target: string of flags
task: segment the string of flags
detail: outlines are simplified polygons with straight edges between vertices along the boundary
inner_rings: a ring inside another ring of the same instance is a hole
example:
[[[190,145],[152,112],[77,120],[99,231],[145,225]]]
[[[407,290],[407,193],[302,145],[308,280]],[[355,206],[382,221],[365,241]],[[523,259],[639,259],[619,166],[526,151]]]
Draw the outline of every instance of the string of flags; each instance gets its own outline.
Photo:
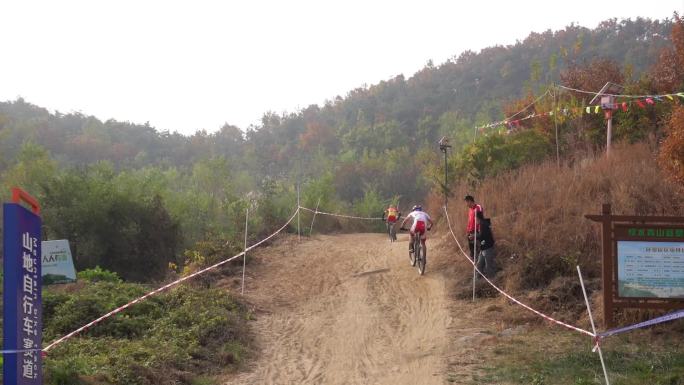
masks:
[[[579,116],[591,114],[598,114],[602,111],[609,111],[627,112],[635,106],[640,109],[644,109],[657,103],[664,102],[673,102],[680,98],[684,99],[684,92],[677,93],[646,96],[625,101],[618,101],[607,105],[603,105],[574,107],[557,107],[553,110],[539,113],[531,113],[521,118],[515,119],[508,118],[506,119],[480,126],[476,128],[479,132],[483,132],[487,129],[500,126],[505,126],[510,130],[521,127],[521,123],[530,119],[556,115],[569,116]],[[519,113],[512,116],[520,115]]]

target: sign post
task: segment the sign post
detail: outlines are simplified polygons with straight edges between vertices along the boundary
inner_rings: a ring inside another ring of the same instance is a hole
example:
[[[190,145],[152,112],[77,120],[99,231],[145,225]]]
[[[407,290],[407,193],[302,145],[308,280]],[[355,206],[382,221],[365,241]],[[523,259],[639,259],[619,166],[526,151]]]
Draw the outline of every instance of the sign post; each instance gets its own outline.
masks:
[[[613,215],[609,204],[603,204],[602,215],[585,215],[587,219],[602,223],[602,267],[604,322],[609,328],[614,326],[614,310],[624,308],[638,308],[672,310],[684,308],[684,217],[650,216],[635,216]]]
[[[40,208],[37,201],[23,190],[12,188],[12,203],[3,204],[4,219],[3,224],[4,275],[3,310],[3,383],[8,385],[23,384],[42,384],[41,346],[42,342],[42,301],[41,288],[42,284],[41,269],[41,225]],[[31,206],[31,211],[21,205],[21,200]]]

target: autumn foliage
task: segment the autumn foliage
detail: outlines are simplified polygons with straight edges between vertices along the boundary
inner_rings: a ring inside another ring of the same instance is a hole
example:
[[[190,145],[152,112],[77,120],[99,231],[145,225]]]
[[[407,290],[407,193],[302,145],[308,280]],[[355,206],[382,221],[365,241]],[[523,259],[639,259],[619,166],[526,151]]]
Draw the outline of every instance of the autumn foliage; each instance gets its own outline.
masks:
[[[674,108],[667,125],[668,136],[662,142],[658,159],[660,165],[666,173],[672,180],[680,185],[684,186],[684,107],[678,106]]]
[[[657,63],[651,68],[651,77],[657,91],[661,93],[672,92],[677,92],[684,82],[684,18],[675,13],[673,17],[673,23],[671,35],[672,46],[662,50]]]
[[[561,83],[571,88],[594,91],[598,91],[608,82],[619,84],[623,84],[625,79],[620,66],[612,60],[605,58],[599,58],[594,60],[588,65],[580,65],[574,64],[560,74]],[[579,99],[587,96],[579,93],[578,95]]]

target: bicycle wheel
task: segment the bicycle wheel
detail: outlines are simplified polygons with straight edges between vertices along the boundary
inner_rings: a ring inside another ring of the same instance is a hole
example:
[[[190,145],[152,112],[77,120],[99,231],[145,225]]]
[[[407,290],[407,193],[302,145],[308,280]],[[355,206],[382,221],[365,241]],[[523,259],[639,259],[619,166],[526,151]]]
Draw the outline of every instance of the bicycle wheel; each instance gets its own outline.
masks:
[[[418,268],[420,275],[423,275],[425,271],[426,263],[426,246],[422,243],[420,250],[420,257],[419,257],[417,262],[418,264]],[[419,244],[422,242],[418,242]]]
[[[414,242],[414,250],[412,253],[409,249],[409,257],[411,265],[411,266],[415,266],[416,264],[416,259],[415,254],[416,256],[415,250],[416,252],[415,246],[416,248],[416,242]],[[419,245],[419,242],[418,243]]]

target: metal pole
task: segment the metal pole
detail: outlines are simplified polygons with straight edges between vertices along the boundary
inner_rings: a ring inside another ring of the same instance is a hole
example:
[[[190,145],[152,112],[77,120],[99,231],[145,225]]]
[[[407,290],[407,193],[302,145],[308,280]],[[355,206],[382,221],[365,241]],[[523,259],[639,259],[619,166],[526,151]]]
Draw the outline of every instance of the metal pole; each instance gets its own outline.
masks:
[[[607,123],[607,135],[606,156],[610,156],[611,139],[612,135],[612,110],[609,110],[609,113]]]
[[[447,207],[448,201],[448,174],[447,153],[447,148],[445,148],[444,151],[444,156],[445,172],[444,193],[444,202],[445,200],[444,206]]]
[[[243,265],[242,280],[241,295],[245,294],[244,293],[245,277],[246,262],[247,248],[248,226],[249,212],[249,208],[247,208],[246,211],[245,227],[244,238],[244,244]]]
[[[298,238],[298,242],[301,242],[300,220],[300,213],[301,209],[300,200],[300,188],[298,183],[297,188],[297,204],[298,208],[297,215]]]
[[[577,270],[582,288],[585,301],[593,332],[596,337],[596,330],[594,321],[588,299],[582,275],[579,267],[577,264]],[[605,379],[607,385],[610,385],[606,367],[603,358],[601,348],[597,341],[596,349],[597,348],[599,355]]]
[[[557,108],[557,102],[556,95],[557,97],[555,86],[554,89],[554,104],[553,111],[555,131],[555,138],[557,162],[557,166],[560,168],[559,146],[558,135],[557,114],[558,113]]]
[[[312,220],[310,229],[310,233],[309,235],[310,237],[312,235],[312,231],[314,223],[318,210],[321,198],[319,198],[317,203],[316,207]]]
[[[476,283],[477,273],[476,269],[477,259],[477,226],[478,222],[477,217],[477,210],[475,210],[475,216],[474,221],[475,225],[474,232],[474,239],[472,260],[473,262],[473,278],[472,297],[472,301],[475,302],[476,290]]]

